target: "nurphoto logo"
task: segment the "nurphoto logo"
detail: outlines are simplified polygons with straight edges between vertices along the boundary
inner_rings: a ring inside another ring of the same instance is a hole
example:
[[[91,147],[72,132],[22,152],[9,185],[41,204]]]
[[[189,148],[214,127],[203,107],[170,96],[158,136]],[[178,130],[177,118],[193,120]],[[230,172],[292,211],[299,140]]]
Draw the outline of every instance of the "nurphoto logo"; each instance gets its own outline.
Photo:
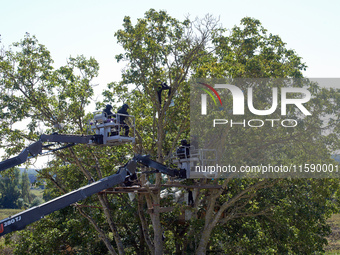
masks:
[[[223,111],[223,102],[219,94],[215,89],[226,89],[232,94],[232,115],[245,115],[245,98],[243,90],[234,85],[226,84],[215,84],[214,87],[205,83],[198,83],[205,86],[207,88],[198,88],[206,93],[201,94],[201,115],[207,115],[207,94],[213,100],[215,105],[218,105],[212,93],[213,92],[219,101],[221,106],[219,109]],[[306,88],[288,87],[283,87],[280,92],[281,96],[280,100],[281,106],[281,116],[287,116],[287,105],[292,105],[301,111],[300,112],[306,116],[310,116],[311,114],[304,105],[306,103],[311,99],[311,94]],[[298,122],[294,119],[264,119],[266,120],[256,119],[245,120],[238,122],[228,119],[213,119],[213,127],[230,123],[231,126],[240,125],[246,127],[262,127],[267,121],[273,128],[275,123],[279,123],[284,127],[295,127]],[[279,95],[277,86],[272,88],[272,94],[271,107],[268,109],[256,109],[254,106],[254,101],[253,88],[249,87],[247,90],[247,106],[249,111],[253,114],[259,116],[267,116],[272,114],[277,110],[279,103],[278,99]],[[300,94],[301,98],[289,98],[289,93]]]

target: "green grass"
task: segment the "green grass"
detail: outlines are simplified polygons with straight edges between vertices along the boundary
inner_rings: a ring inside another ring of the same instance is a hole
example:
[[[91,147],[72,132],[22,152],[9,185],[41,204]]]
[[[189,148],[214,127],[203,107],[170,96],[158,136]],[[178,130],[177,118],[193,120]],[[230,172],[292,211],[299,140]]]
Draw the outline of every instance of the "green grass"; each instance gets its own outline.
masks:
[[[328,240],[328,245],[326,248],[326,255],[340,255],[340,214],[334,214],[328,221],[332,229],[332,231],[331,235],[327,238]]]
[[[326,251],[325,254],[326,255],[340,255],[340,250],[334,250],[330,251]]]
[[[8,217],[16,214],[24,210],[20,209],[0,209],[0,220],[4,219]]]
[[[340,214],[334,214],[328,221],[329,223],[337,227],[340,227]]]
[[[13,254],[13,248],[10,243],[10,245],[6,244],[4,236],[0,237],[0,254]],[[4,219],[8,217],[16,214],[22,211],[21,209],[0,209],[0,220]]]
[[[43,194],[44,190],[42,189],[30,189],[30,193],[34,194],[34,195],[43,199]]]
[[[24,210],[22,209],[0,209],[0,220],[4,219],[10,216],[12,216]],[[43,189],[31,189],[30,192],[34,194],[34,195],[38,197],[43,198]]]

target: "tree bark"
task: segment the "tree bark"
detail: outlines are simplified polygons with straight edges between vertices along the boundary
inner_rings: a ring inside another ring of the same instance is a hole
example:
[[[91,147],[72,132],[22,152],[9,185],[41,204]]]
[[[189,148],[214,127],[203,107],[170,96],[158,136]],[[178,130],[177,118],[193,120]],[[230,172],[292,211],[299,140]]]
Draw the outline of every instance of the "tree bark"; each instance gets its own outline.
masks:
[[[216,200],[218,193],[219,192],[213,192],[216,194],[211,194],[209,200],[205,218],[205,224],[201,234],[201,236],[198,247],[196,250],[196,255],[201,255],[206,254],[206,248],[210,238],[211,233],[216,224],[216,222],[214,222],[214,209]]]
[[[104,211],[105,217],[109,225],[114,237],[116,244],[117,245],[119,254],[121,255],[125,254],[124,247],[115,224],[114,223],[110,214],[109,209],[109,205],[106,197],[105,196],[107,195],[99,194],[98,193],[98,198],[104,209]]]
[[[143,213],[143,195],[139,194],[138,197],[138,212],[141,223],[141,225],[143,233],[144,238],[151,253],[152,255],[156,254],[154,252],[154,247],[151,240],[149,235],[148,232],[147,223]]]
[[[90,222],[94,227],[98,233],[100,238],[104,243],[106,246],[108,250],[111,255],[117,255],[117,254],[110,242],[110,241],[106,235],[105,235],[104,231],[101,230],[94,220],[90,216],[86,214],[78,207],[79,208],[77,208],[81,215],[88,219]]]

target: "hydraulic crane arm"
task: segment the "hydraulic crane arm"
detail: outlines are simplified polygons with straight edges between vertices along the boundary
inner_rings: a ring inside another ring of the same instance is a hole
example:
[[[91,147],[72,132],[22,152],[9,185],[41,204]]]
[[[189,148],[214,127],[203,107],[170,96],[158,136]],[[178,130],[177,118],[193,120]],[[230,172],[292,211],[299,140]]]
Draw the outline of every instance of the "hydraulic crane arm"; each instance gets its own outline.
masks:
[[[118,172],[115,174],[68,193],[38,206],[29,209],[10,217],[0,221],[0,237],[8,233],[25,228],[25,226],[36,221],[53,212],[61,209],[86,198],[87,197],[111,187],[125,182],[129,184],[130,178],[135,179],[135,171],[138,163],[148,167],[154,168],[156,171],[173,177],[186,178],[186,169],[173,169],[153,160],[152,161],[148,155],[137,155],[124,166],[120,168]],[[25,149],[19,156],[5,161],[1,163],[3,168],[6,167],[11,167],[21,163],[25,162],[29,153],[34,155],[40,152],[42,145],[41,140]]]
[[[40,140],[32,144],[23,150],[19,155],[1,162],[0,163],[0,172],[12,167],[17,166],[27,161],[29,157],[34,157],[42,153],[43,147],[44,149],[50,145],[44,146],[42,142],[59,143],[67,143],[69,144],[50,151],[54,151],[66,148],[72,146],[76,144],[102,144],[103,139],[101,135],[93,135],[85,136],[69,135],[53,134],[51,135],[41,135]]]
[[[40,153],[42,152],[42,143],[43,142],[39,141],[34,143],[33,144],[26,148],[17,156],[6,160],[2,162],[0,162],[0,171],[6,170],[7,169],[21,164],[27,161],[29,155],[35,156]]]
[[[170,168],[160,163],[153,160],[151,160],[149,155],[142,155],[136,154],[134,158],[132,159],[134,160],[138,163],[140,163],[144,165],[145,166],[156,169],[158,172],[168,175],[172,177],[187,178],[186,175],[186,170],[184,169],[176,169]]]
[[[69,135],[59,134],[55,133],[55,134],[48,135],[44,134],[40,136],[40,141],[45,142],[49,142],[68,143],[85,144],[89,144],[93,143],[98,144],[102,144],[102,135],[89,135],[85,136],[81,135]]]
[[[124,183],[126,178],[135,173],[136,166],[136,162],[131,161],[119,169],[118,173],[107,177],[71,192],[56,198],[38,206],[26,210],[8,218],[4,219],[0,221],[0,237],[8,233],[25,228],[25,226],[29,224],[39,220],[45,216],[55,211],[59,210],[101,191],[119,184]]]

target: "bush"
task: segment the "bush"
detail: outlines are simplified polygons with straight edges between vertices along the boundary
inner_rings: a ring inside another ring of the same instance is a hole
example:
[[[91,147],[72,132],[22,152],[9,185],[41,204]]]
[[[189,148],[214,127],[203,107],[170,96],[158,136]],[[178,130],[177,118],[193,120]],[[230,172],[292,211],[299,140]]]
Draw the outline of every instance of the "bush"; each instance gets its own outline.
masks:
[[[31,207],[37,206],[43,203],[44,202],[42,198],[38,197],[35,197],[31,204]]]

